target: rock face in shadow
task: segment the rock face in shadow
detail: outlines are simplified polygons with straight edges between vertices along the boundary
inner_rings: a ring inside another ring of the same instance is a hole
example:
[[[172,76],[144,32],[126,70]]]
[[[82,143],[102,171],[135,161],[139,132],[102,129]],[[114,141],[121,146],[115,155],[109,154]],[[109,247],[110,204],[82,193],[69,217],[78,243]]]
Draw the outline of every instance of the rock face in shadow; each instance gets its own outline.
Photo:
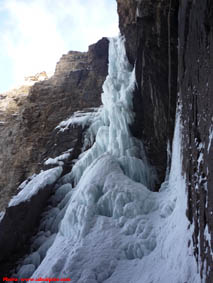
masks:
[[[55,74],[50,79],[36,83],[23,95],[17,95],[14,99],[14,111],[2,111],[0,114],[1,126],[0,149],[0,210],[4,209],[12,195],[21,182],[22,182],[31,175],[40,171],[43,162],[47,157],[55,157],[56,152],[60,151],[60,154],[72,147],[75,139],[80,133],[71,133],[65,130],[63,138],[59,140],[57,145],[58,151],[54,148],[51,152],[51,143],[54,139],[52,132],[57,133],[54,129],[59,123],[72,115],[75,111],[85,109],[83,108],[98,107],[101,103],[101,99],[102,85],[106,77],[108,68],[108,40],[104,38],[95,44],[90,46],[88,52],[78,52],[72,51],[67,54],[62,56],[56,67]],[[0,98],[5,99],[4,94]],[[79,129],[77,132],[83,130]]]
[[[51,192],[51,186],[47,186],[41,190],[28,201],[22,202],[15,206],[8,207],[2,220],[0,223],[0,251],[1,249],[0,258],[0,278],[7,276],[9,276],[9,272],[11,268],[15,262],[18,258],[25,254],[27,248],[29,238],[32,234],[38,222],[39,217],[42,211]]]
[[[136,120],[132,128],[134,135],[143,138],[149,158],[158,171],[159,181],[163,181],[166,164],[166,150],[167,140],[171,141],[175,122],[175,113],[177,96],[179,92],[179,102],[182,106],[183,140],[183,173],[186,177],[187,183],[188,205],[187,215],[190,221],[194,226],[194,233],[193,237],[194,251],[201,277],[206,278],[206,282],[213,282],[213,260],[212,256],[213,246],[213,147],[213,79],[213,3],[209,0],[200,1],[182,0],[178,1],[172,0],[148,0],[126,1],[118,0],[119,23],[122,34],[126,36],[126,47],[128,56],[131,63],[136,65],[136,74],[138,86],[134,98],[135,102]]]
[[[183,107],[182,113],[183,128],[183,154],[184,174],[186,174],[188,195],[188,209],[187,214],[191,223],[194,225],[194,231],[193,240],[195,249],[194,253],[196,257],[201,275],[207,275],[206,282],[212,282],[213,278],[213,260],[212,256],[213,244],[213,140],[211,139],[213,136],[213,40],[213,2],[208,0],[200,1],[181,0],[180,3],[179,26],[179,38],[180,42],[179,67],[180,97]]]
[[[171,145],[173,135],[176,107],[177,85],[177,49],[178,27],[178,1],[171,1],[167,0],[159,1],[150,1],[145,0],[137,1],[127,1],[117,0],[118,4],[119,22],[121,33],[125,35],[126,39],[126,46],[128,58],[132,64],[136,63],[136,74],[137,86],[134,97],[134,108],[136,115],[135,123],[132,126],[132,131],[134,135],[142,139],[145,145],[148,157],[151,163],[157,170],[159,180],[156,189],[160,183],[164,180],[167,162],[167,142]]]

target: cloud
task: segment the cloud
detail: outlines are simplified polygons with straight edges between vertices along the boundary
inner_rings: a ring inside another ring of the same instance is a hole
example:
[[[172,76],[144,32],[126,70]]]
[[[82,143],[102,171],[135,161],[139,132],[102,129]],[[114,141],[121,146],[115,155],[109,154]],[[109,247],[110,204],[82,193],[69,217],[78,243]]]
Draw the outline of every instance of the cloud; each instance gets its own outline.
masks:
[[[88,45],[93,43],[104,36],[115,36],[118,32],[118,26],[115,0],[21,0],[4,0],[0,6],[0,13],[5,15],[1,29],[0,42],[0,53],[4,53],[5,58],[9,58],[12,63],[13,79],[15,83],[20,82],[24,76],[33,74],[45,70],[53,73],[56,63],[62,55],[70,50],[78,50],[83,51],[87,50]]]

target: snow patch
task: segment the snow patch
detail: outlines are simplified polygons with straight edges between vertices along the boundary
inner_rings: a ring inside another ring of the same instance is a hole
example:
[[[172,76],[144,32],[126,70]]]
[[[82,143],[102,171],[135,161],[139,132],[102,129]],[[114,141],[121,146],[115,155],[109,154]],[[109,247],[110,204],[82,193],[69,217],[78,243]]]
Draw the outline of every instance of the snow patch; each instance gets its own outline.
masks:
[[[44,165],[58,165],[63,166],[64,164],[64,162],[63,161],[69,158],[70,154],[73,150],[74,149],[70,149],[69,152],[67,152],[55,158],[48,158],[44,163]]]
[[[208,149],[207,150],[209,154],[209,152],[211,147],[213,136],[213,126],[211,126],[209,130],[209,140]]]
[[[50,169],[46,171],[42,172],[34,177],[20,192],[11,199],[8,206],[13,206],[17,205],[22,202],[29,200],[32,196],[37,194],[39,190],[44,188],[45,186],[53,184],[60,176],[62,172],[62,167],[55,167],[57,168]]]

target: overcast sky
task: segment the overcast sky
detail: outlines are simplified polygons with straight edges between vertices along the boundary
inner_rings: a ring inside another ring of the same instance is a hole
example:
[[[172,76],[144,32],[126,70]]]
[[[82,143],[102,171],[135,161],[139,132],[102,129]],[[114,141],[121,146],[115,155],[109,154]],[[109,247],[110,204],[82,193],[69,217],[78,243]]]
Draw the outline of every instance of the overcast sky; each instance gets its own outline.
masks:
[[[88,46],[104,36],[116,36],[118,33],[118,24],[116,0],[0,0],[0,92],[6,91],[23,80],[24,76],[31,75],[44,70],[48,72],[53,72],[57,61],[64,54],[71,50],[86,51]]]

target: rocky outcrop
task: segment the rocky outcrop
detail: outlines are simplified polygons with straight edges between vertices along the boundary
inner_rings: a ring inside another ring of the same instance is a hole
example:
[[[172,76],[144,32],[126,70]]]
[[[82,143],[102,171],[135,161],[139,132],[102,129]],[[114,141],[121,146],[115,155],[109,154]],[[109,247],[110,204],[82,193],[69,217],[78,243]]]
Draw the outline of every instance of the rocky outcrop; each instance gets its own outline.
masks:
[[[127,54],[129,59],[132,64],[136,63],[136,74],[137,86],[134,97],[134,108],[136,115],[135,123],[132,127],[132,131],[135,136],[142,138],[146,148],[147,154],[151,163],[157,170],[159,180],[156,189],[160,183],[164,180],[166,170],[167,158],[167,143],[171,143],[173,135],[176,105],[177,85],[177,41],[178,23],[177,19],[178,13],[178,1],[161,0],[155,1],[137,0],[139,1],[127,1],[117,0],[118,4],[119,24],[121,32],[125,35]]]
[[[28,242],[29,238],[35,230],[36,225],[38,224],[38,220],[43,208],[46,204],[47,200],[50,195],[52,190],[52,186],[47,186],[41,190],[29,200],[14,206],[8,207],[2,221],[0,221],[0,247],[1,251],[0,258],[0,278],[7,276],[9,276],[9,272],[12,267],[19,258],[25,254],[29,244]]]
[[[46,72],[44,71],[42,72],[41,72],[31,76],[25,77],[25,82],[30,83],[28,84],[32,84],[34,82],[42,81],[48,79],[48,76]]]
[[[95,44],[90,46],[88,52],[83,53],[77,52],[70,52],[66,55],[64,55],[57,65],[55,73],[50,79],[46,79],[41,82],[36,83],[22,95],[20,94],[13,99],[14,107],[1,112],[1,119],[0,156],[0,210],[4,209],[12,195],[21,182],[22,182],[31,175],[38,172],[42,167],[43,162],[47,157],[55,157],[55,154],[62,153],[70,148],[74,141],[78,144],[81,142],[76,137],[81,137],[79,130],[74,134],[65,130],[63,136],[53,150],[49,147],[54,139],[52,132],[59,123],[72,115],[75,111],[90,107],[98,107],[101,103],[102,84],[107,74],[108,54],[108,40],[104,38]],[[6,99],[8,95],[2,98]]]
[[[21,111],[25,108],[27,99],[31,88],[35,83],[48,79],[46,72],[42,72],[35,75],[36,76],[25,77],[23,85],[4,93],[0,95],[0,128],[1,132],[0,139],[0,201],[0,211],[4,208],[10,198],[11,194],[11,189],[14,189],[14,185],[18,185],[21,173],[18,166],[14,171],[13,166],[16,166],[16,161],[17,163],[15,152],[16,138],[20,137],[21,121]],[[22,148],[22,144],[19,144],[18,148],[21,149]]]

